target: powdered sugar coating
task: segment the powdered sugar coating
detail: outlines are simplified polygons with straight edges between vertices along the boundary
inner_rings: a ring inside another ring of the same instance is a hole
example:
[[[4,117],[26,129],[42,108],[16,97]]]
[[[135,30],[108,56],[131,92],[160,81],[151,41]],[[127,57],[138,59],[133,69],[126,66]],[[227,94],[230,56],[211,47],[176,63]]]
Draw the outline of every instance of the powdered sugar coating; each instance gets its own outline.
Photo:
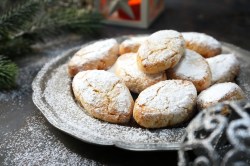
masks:
[[[245,98],[244,92],[242,90],[237,84],[229,82],[225,83],[220,83],[216,84],[201,92],[198,97],[197,101],[197,105],[200,110],[206,108],[215,104],[219,102],[235,100],[240,100]]]
[[[147,38],[141,45],[138,51],[137,63],[141,70],[146,73],[157,73],[165,70],[169,68],[173,67],[178,63],[184,52],[184,40],[182,36],[179,32],[172,30],[163,30],[154,33]]]
[[[172,126],[183,122],[193,115],[194,109],[196,102],[197,92],[195,87],[192,83],[188,81],[178,80],[165,80],[153,85],[141,92],[136,101],[135,106],[133,112],[133,117],[141,126],[149,128],[157,128],[161,127]]]
[[[208,58],[206,59],[210,67],[212,74],[212,84],[225,82],[229,82],[233,81],[236,76],[237,76],[239,72],[240,66],[239,62],[234,54],[222,54],[211,58]]]
[[[195,86],[197,90],[197,91],[201,91],[205,89],[211,85],[211,72],[207,62],[206,61],[201,55],[191,50],[187,49],[186,50],[184,54],[184,55],[178,64],[173,68],[168,70],[168,77],[172,79],[179,79],[191,81]]]
[[[129,121],[132,114],[133,102],[132,96],[127,88],[123,82],[117,77],[112,73],[101,70],[90,70],[84,71],[78,73],[74,78],[72,82],[73,91],[77,101],[79,101],[89,114],[95,117],[105,121],[116,123],[124,123]]]
[[[72,58],[68,63],[68,72],[71,77],[72,77],[80,71],[87,70],[97,69],[100,70],[105,70],[107,69],[114,64],[118,56],[119,50],[119,46],[116,40],[114,39],[109,39],[105,40],[99,41],[89,45],[82,48],[77,52],[75,54]]]
[[[117,60],[115,64],[115,71],[116,75],[122,79],[126,85],[131,91],[135,93],[139,93],[143,90],[152,85],[160,81],[166,80],[166,76],[165,72],[161,72],[156,74],[147,74],[143,72],[138,68],[137,63],[137,54],[135,53],[128,53],[120,56]]]
[[[133,53],[131,52],[135,53],[137,52],[142,42],[146,40],[147,36],[132,36],[122,42],[119,47],[119,53],[122,54],[129,53]]]
[[[203,56],[207,58],[207,57],[211,57],[220,54],[222,49],[221,48],[221,43],[211,36],[208,35],[203,33],[193,32],[183,32],[182,34],[185,40],[186,46],[186,48],[193,50],[197,52]]]

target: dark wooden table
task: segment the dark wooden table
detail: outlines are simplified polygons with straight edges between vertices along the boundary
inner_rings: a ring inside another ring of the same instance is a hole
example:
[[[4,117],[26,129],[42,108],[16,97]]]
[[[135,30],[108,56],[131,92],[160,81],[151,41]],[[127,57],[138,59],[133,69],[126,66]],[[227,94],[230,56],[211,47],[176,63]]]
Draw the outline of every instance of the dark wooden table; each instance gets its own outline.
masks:
[[[176,151],[137,152],[123,150],[113,147],[106,147],[87,144],[59,131],[48,123],[32,102],[32,94],[31,83],[34,77],[43,65],[61,52],[69,48],[91,40],[84,38],[70,39],[61,36],[60,41],[70,40],[53,45],[53,47],[46,47],[40,52],[36,54],[22,57],[15,60],[18,64],[20,68],[20,73],[18,79],[18,88],[14,90],[6,92],[0,92],[0,165],[177,165],[178,158]],[[151,33],[163,29],[174,29],[178,31],[192,31],[203,32],[213,36],[219,40],[234,44],[245,49],[250,50],[250,5],[249,0],[223,0],[219,1],[215,0],[191,0],[187,1],[179,0],[166,0],[166,9],[163,13],[149,29],[139,29],[111,26],[104,26],[100,38],[116,37],[122,35]]]

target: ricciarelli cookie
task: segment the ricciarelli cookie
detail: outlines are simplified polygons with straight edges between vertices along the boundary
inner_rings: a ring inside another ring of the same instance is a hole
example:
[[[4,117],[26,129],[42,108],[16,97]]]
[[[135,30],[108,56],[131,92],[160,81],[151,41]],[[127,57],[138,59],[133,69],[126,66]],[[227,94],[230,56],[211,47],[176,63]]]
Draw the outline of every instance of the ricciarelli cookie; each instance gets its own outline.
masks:
[[[125,123],[129,121],[131,117],[134,103],[133,99],[128,89],[123,82],[114,74],[106,71],[100,70],[89,70],[87,71],[83,71],[78,73],[74,78],[72,84],[73,92],[76,99],[90,115],[98,119],[109,122],[114,123]]]
[[[179,32],[172,30],[163,30],[154,33],[147,38],[141,45],[138,50],[137,63],[139,67],[143,72],[152,74],[161,72],[169,68],[173,67],[178,63],[184,52],[184,40],[182,36]]]
[[[207,88],[211,85],[211,81],[212,77],[210,69],[208,64],[204,58],[199,54],[191,50],[187,49],[186,49],[185,53],[181,60],[180,61],[174,68],[167,70],[168,76],[171,79],[178,79],[191,81],[195,86],[198,92],[199,92]]]
[[[135,53],[128,53],[120,56],[117,60],[115,64],[115,71],[116,75],[122,79],[126,85],[131,91],[135,93],[139,93],[148,87],[160,81],[166,80],[166,76],[165,72],[161,72],[156,74],[147,74],[143,72],[138,68],[136,58],[137,58],[137,54]]]
[[[192,116],[194,112],[194,108],[196,104],[197,92],[195,87],[192,83],[188,81],[178,80],[165,80],[167,81],[162,81],[156,84],[151,86],[140,93],[140,94],[135,102],[135,104],[133,112],[133,116],[136,122],[140,125],[146,128],[158,128],[172,126],[182,123],[187,120]]]
[[[206,59],[210,67],[212,74],[212,84],[226,82],[232,82],[237,75],[238,75],[240,67],[239,62],[234,54],[222,54],[214,57],[208,58]]]
[[[107,69],[114,64],[118,56],[119,52],[119,46],[116,40],[114,39],[106,39],[108,40],[104,40],[96,42],[85,47],[84,47],[77,52],[75,54],[72,58],[68,63],[68,73],[70,77],[72,77],[80,71],[97,69],[100,70],[105,70]]]
[[[201,92],[198,97],[197,102],[197,106],[199,110],[201,110],[207,108],[220,102],[227,101],[238,100],[245,99],[245,97],[244,93],[240,87],[236,84],[234,83],[228,82],[226,83],[220,83],[216,84]]]
[[[146,40],[147,36],[134,36],[130,37],[122,42],[119,47],[119,51],[120,55],[127,53],[136,53],[138,50],[142,42]]]
[[[221,53],[221,51],[222,51],[220,42],[219,42],[214,38],[213,37],[203,33],[191,32],[183,32],[182,34],[185,40],[186,48],[193,50],[200,54],[204,57],[206,58],[215,56]]]

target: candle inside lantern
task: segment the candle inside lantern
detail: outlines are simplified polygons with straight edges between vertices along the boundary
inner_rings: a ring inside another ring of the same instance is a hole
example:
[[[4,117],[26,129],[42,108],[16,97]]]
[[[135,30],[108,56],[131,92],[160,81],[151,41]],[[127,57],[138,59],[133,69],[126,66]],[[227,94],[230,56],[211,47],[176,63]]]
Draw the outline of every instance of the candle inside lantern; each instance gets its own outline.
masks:
[[[129,0],[128,3],[128,4],[132,10],[134,15],[134,19],[133,20],[140,20],[141,8],[141,0]],[[125,13],[122,9],[120,9],[118,10],[119,16],[119,17],[123,19],[131,20],[133,19]]]

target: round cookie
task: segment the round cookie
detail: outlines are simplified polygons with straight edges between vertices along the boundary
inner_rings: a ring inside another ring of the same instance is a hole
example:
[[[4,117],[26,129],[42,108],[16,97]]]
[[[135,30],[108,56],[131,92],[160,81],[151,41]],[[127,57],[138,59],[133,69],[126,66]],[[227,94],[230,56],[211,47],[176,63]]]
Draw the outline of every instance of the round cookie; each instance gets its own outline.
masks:
[[[127,53],[133,53],[131,52],[135,53],[137,52],[142,42],[146,40],[147,36],[134,36],[130,37],[122,42],[119,47],[119,51],[120,55]]]
[[[136,58],[137,58],[137,54],[135,53],[128,53],[120,56],[117,60],[115,64],[115,71],[116,75],[122,79],[126,85],[131,91],[135,93],[139,93],[148,87],[160,81],[166,80],[166,76],[165,72],[161,72],[156,74],[147,74],[143,72],[138,68]]]
[[[199,110],[201,110],[209,107],[218,103],[219,102],[235,100],[238,100],[245,99],[245,96],[242,90],[237,84],[229,82],[225,83],[220,83],[216,84],[201,92],[198,97],[197,102],[197,106]]]
[[[76,99],[90,115],[98,119],[109,122],[114,123],[125,123],[129,121],[132,115],[132,113],[134,102],[130,93],[128,89],[122,81],[114,74],[106,71],[100,70],[90,70],[84,71],[78,73],[74,78],[72,84],[73,92]]]
[[[186,48],[193,50],[200,54],[204,57],[206,58],[215,56],[221,53],[221,51],[222,51],[220,42],[219,42],[214,38],[213,37],[203,33],[191,32],[183,32],[182,34],[185,40]]]
[[[73,56],[68,63],[68,73],[70,77],[72,77],[80,71],[97,69],[100,70],[105,70],[107,69],[114,64],[117,59],[119,52],[119,46],[116,40],[114,39],[109,39],[105,40],[99,41],[82,48],[77,52]]]
[[[154,33],[147,38],[141,45],[138,50],[137,63],[139,67],[143,72],[151,74],[158,73],[167,69],[173,67],[178,63],[182,56],[184,52],[184,40],[182,36],[179,32],[172,30],[163,30]]]
[[[207,88],[211,85],[211,80],[212,78],[210,69],[208,64],[204,58],[199,54],[191,50],[187,49],[186,50],[184,54],[184,55],[180,61],[174,68],[167,70],[168,76],[168,78],[173,79],[178,79],[191,81],[195,86],[198,92],[199,92]]]
[[[140,93],[140,94],[135,102],[135,104],[133,112],[133,116],[136,122],[140,125],[146,128],[158,128],[172,126],[182,123],[188,119],[192,116],[194,112],[194,108],[196,104],[197,92],[195,86],[191,82],[183,80],[165,80],[167,81],[162,81],[156,84],[151,86]]]
[[[234,79],[238,74],[240,69],[240,65],[239,62],[234,54],[222,54],[214,57],[208,58],[206,59],[210,67],[212,74],[212,84],[219,83],[228,82],[232,82]]]

